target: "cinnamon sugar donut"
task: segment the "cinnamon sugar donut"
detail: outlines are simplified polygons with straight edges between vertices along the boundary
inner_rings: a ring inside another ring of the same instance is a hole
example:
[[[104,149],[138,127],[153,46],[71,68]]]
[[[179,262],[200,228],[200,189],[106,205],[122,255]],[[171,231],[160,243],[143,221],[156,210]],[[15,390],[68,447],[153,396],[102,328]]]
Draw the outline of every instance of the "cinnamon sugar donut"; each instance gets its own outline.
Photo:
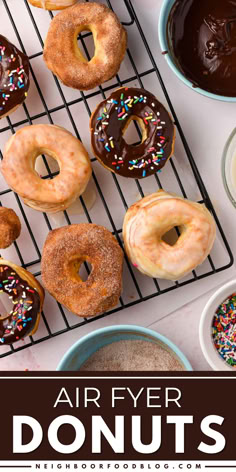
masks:
[[[28,0],[31,5],[48,10],[58,10],[67,8],[70,6],[74,5],[77,1],[78,0]]]
[[[104,312],[117,305],[122,287],[122,278],[123,252],[113,235],[104,227],[93,224],[78,224],[68,226],[53,230],[49,234],[44,245],[42,257],[42,279],[45,287],[54,298],[72,312],[81,317],[90,317]],[[91,264],[92,269],[87,280],[84,283],[78,274],[81,264],[85,261]]]
[[[186,275],[204,261],[211,251],[215,239],[216,231],[216,226],[213,217],[204,205],[192,202],[176,195],[161,190],[142,199],[130,207],[125,216],[123,228],[123,234],[126,252],[132,262],[142,273],[151,277],[172,280],[178,280]],[[181,234],[176,243],[172,246],[163,241],[163,237],[168,231],[177,226],[179,227]]]
[[[127,34],[115,13],[103,4],[87,2],[74,5],[55,16],[51,24],[46,40],[44,50],[44,59],[48,68],[67,86],[81,90],[89,90],[101,84],[115,76],[118,71],[125,54],[127,43]],[[95,53],[93,58],[88,62],[78,47],[77,40],[77,35],[85,30],[92,31],[95,45]]]
[[[92,173],[90,161],[87,152],[81,142],[68,131],[58,126],[46,124],[28,126],[20,129],[10,139],[7,143],[4,151],[1,166],[2,173],[10,187],[21,196],[25,204],[39,211],[56,212],[64,210],[72,204],[85,190]],[[41,179],[35,170],[35,164],[36,158],[41,154],[46,154],[56,159],[60,168],[60,173],[53,179]]]
[[[4,249],[8,247],[19,237],[21,230],[21,224],[19,219],[14,210],[8,208],[2,207],[0,207],[0,249]]]

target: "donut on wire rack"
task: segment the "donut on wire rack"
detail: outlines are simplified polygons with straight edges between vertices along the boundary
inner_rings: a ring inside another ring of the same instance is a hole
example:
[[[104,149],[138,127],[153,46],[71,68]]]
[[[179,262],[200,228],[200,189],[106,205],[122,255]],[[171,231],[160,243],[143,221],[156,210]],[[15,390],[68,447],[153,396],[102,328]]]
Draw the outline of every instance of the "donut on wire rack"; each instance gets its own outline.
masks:
[[[127,34],[115,13],[105,5],[98,3],[87,2],[85,3],[79,3],[61,12],[55,16],[51,23],[45,43],[44,52],[44,59],[47,66],[66,86],[81,90],[90,90],[114,77],[118,71],[125,54],[127,45]],[[95,52],[93,58],[88,62],[80,50],[77,43],[77,35],[85,30],[92,31],[95,45]]]
[[[213,217],[209,211],[204,205],[193,202],[173,194],[161,190],[142,199],[131,206],[127,212],[124,220],[123,229],[123,234],[126,252],[135,267],[142,273],[151,277],[172,280],[176,281],[182,278],[204,261],[211,251],[216,235],[216,226]],[[180,231],[180,235],[177,241],[172,245],[167,243],[163,238],[165,234],[177,226]]]
[[[0,118],[3,118],[14,112],[24,101],[26,99],[30,83],[29,76],[29,58],[22,52],[5,37],[0,34]]]
[[[62,304],[69,310],[80,317],[89,317],[97,315],[117,306],[122,288],[122,280],[123,252],[114,236],[105,227],[94,224],[88,224],[82,223],[68,226],[53,230],[49,234],[44,245],[42,257],[42,278],[44,286],[55,299]],[[80,266],[85,261],[90,264],[92,268],[87,280],[83,281],[79,274]]]
[[[165,165],[174,152],[175,138],[176,131],[173,121],[169,113],[153,94],[143,89],[135,88],[122,87],[113,92],[110,97],[99,104],[93,113],[90,120],[91,136],[91,143],[94,154],[102,165],[109,170],[124,177],[139,179],[147,177],[161,170]],[[142,131],[142,139],[140,144],[134,146],[129,144],[125,140],[124,135],[132,120],[136,120],[139,124]]]
[[[14,210],[9,208],[1,207],[0,208],[0,249],[4,249],[8,247],[19,237],[21,230],[21,224],[19,219]]]
[[[12,303],[12,310],[7,314],[1,313],[0,324],[0,345],[10,344],[20,340],[27,336],[33,335],[37,331],[44,300],[44,290],[40,284],[32,274],[26,270],[7,260],[0,258],[0,293],[6,293],[11,301]]]
[[[82,143],[67,130],[59,126],[47,124],[38,124],[24,127],[18,130],[9,140],[6,144],[1,165],[1,171],[9,186],[17,193],[21,196],[25,204],[36,210],[53,213],[64,210],[70,206],[85,190],[92,173],[91,163],[87,152]],[[53,179],[42,179],[35,169],[35,163],[37,156],[43,153],[47,154],[57,160],[61,172]]]

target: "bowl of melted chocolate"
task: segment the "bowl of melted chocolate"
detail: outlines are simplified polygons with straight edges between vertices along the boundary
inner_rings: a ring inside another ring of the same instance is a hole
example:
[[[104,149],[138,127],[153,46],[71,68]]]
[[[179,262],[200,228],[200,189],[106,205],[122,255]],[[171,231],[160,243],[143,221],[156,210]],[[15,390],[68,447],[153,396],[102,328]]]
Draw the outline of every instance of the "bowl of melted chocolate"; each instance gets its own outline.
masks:
[[[236,101],[236,0],[164,0],[160,16],[159,27],[159,37],[162,50],[170,67],[184,83],[203,95],[220,100],[229,101]]]

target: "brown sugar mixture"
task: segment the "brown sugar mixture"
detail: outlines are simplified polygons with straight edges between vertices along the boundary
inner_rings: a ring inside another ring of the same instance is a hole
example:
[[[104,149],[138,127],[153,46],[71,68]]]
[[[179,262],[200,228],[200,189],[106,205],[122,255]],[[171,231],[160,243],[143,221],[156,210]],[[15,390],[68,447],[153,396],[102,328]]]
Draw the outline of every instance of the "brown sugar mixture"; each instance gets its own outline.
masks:
[[[80,371],[178,371],[185,370],[184,367],[173,354],[163,348],[159,345],[148,341],[136,340],[122,340],[103,347],[90,356],[88,360],[81,366]]]

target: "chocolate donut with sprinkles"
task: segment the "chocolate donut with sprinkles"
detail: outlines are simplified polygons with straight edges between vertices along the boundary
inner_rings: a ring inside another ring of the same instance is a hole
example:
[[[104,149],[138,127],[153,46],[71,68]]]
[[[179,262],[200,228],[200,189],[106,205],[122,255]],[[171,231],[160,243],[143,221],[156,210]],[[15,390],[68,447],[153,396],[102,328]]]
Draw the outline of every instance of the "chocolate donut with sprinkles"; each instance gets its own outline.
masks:
[[[0,293],[6,293],[13,304],[11,312],[6,315],[1,314],[0,321],[0,345],[8,345],[20,340],[26,336],[33,335],[37,330],[44,299],[44,290],[40,284],[31,273],[20,267],[6,260],[0,258]]]
[[[27,95],[30,83],[29,78],[29,58],[15,46],[4,36],[0,35],[0,118],[7,116],[18,108],[18,106],[22,104]]]
[[[161,170],[174,152],[175,133],[176,133],[174,124],[168,112],[162,104],[158,101],[154,95],[143,89],[122,87],[112,93],[110,97],[99,104],[91,117],[90,125],[91,129],[91,141],[94,154],[104,167],[122,176],[140,179],[151,175]],[[133,119],[138,123],[142,131],[142,139],[140,144],[136,145],[131,145],[127,144],[124,138],[124,133]]]

